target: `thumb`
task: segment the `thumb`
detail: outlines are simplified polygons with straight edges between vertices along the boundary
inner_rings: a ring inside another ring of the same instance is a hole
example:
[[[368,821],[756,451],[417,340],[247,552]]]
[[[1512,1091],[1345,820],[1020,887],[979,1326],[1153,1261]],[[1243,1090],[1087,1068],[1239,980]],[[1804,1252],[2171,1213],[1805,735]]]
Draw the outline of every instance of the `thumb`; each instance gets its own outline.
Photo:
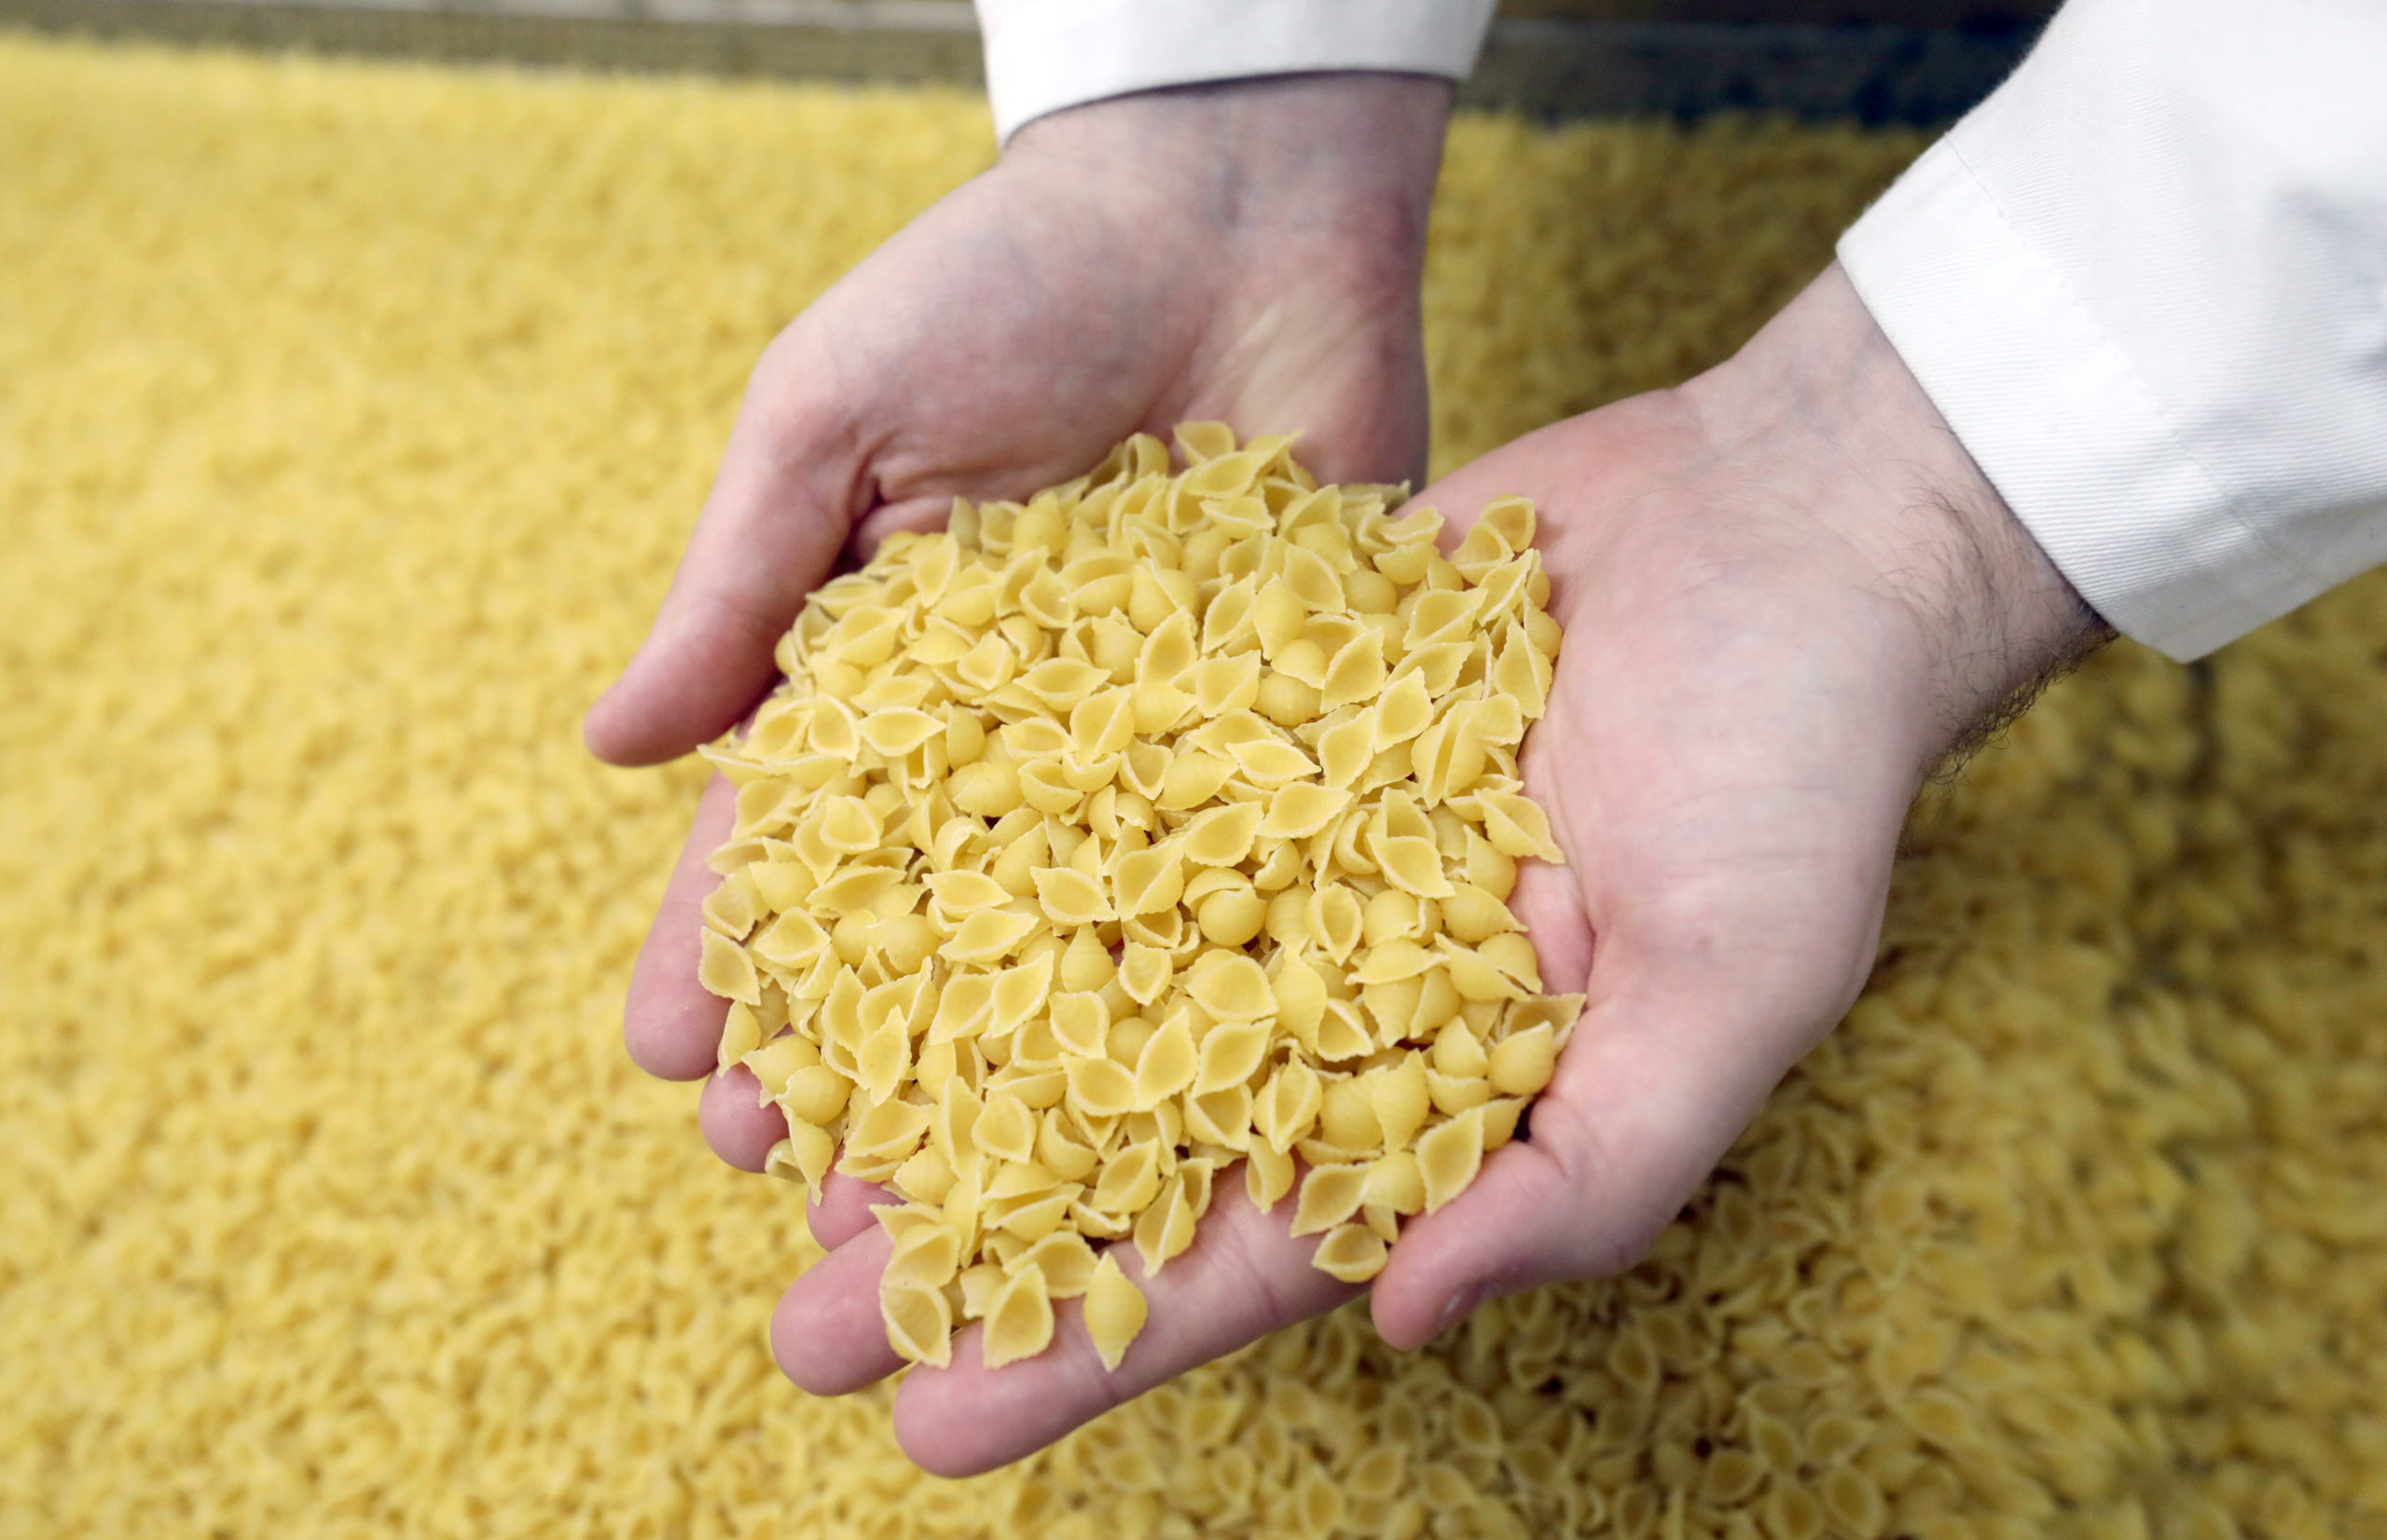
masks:
[[[596,758],[619,765],[651,764],[683,753],[731,727],[767,692],[778,675],[773,653],[809,593],[828,576],[852,524],[862,480],[852,438],[834,417],[769,388],[770,354],[750,387],[704,509],[649,634],[620,677],[590,708],[584,724],[584,740]]]

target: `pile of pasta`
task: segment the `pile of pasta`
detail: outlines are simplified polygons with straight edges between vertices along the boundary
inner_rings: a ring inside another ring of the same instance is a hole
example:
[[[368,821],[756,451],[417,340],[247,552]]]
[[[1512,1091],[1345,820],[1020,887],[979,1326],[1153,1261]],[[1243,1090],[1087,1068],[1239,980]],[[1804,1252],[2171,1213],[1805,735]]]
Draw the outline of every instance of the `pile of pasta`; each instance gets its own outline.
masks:
[[[816,1187],[833,1168],[902,1197],[875,1212],[893,1241],[880,1297],[890,1343],[910,1361],[947,1364],[958,1324],[981,1319],[989,1368],[1042,1353],[1055,1336],[1054,1300],[1080,1297],[1094,1346],[1114,1370],[1146,1319],[1143,1295],[1102,1242],[1130,1242],[1147,1276],[1189,1246],[1221,1175],[1237,1162],[1253,1203],[1270,1208],[1298,1187],[1291,1232],[1321,1235],[1313,1264],[1354,1284],[1376,1275],[1405,1217],[1441,1208],[1466,1187],[1549,1079],[1582,999],[1544,995],[1534,949],[1507,904],[1521,859],[1562,859],[1519,777],[1517,752],[1546,702],[1559,639],[1525,500],[1492,502],[1447,557],[1433,509],[1388,516],[1397,488],[1318,485],[1277,437],[1240,445],[1221,424],[1200,423],[1125,442],[1090,474],[1017,503],[957,502],[946,531],[890,536],[866,567],[820,588],[779,648],[782,687],[709,758],[737,787],[737,820],[704,911],[703,983],[732,1002],[719,1057],[750,1069],[788,1123],[770,1169]]]

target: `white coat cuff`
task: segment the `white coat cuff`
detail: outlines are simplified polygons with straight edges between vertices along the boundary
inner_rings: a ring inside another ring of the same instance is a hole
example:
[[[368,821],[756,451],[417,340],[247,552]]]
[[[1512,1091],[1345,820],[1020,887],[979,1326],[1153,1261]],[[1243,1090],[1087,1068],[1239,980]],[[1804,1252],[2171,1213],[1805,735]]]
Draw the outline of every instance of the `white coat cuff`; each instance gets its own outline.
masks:
[[[2238,518],[2125,351],[2104,331],[2055,266],[2021,238],[1952,142],[1937,143],[1839,241],[1838,256],[1874,318],[1989,480],[2085,599],[2118,630],[2179,660],[2194,658],[2294,607],[2329,584]]]
[[[1005,142],[1025,123],[1056,110],[1108,97],[1163,87],[1249,76],[1324,71],[1389,71],[1461,78],[1471,71],[1488,24],[1494,0],[978,0],[988,88],[998,136]]]

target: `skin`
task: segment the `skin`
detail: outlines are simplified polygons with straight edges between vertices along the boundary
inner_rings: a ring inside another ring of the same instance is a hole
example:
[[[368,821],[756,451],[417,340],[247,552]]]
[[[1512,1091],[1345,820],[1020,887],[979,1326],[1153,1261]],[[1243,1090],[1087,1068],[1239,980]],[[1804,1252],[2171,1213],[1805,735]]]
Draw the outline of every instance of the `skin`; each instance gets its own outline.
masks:
[[[1553,424],[1466,467],[1421,495],[1453,516],[1452,537],[1495,495],[1532,496],[1566,646],[1524,769],[1568,864],[1526,864],[1514,898],[1553,992],[1586,992],[1587,1011],[1523,1139],[1496,1153],[1460,1200],[1410,1223],[1372,1290],[1375,1325],[1397,1346],[1416,1347],[1499,1293],[1620,1271],[1642,1255],[1787,1070],[1847,1011],[1871,967],[1899,827],[1921,781],[1988,720],[2106,634],[1985,481],[1834,267],[1726,364],[1691,381]],[[1038,147],[1033,126],[998,169],[931,213],[793,325],[763,363],[697,536],[651,639],[588,722],[591,748],[615,763],[650,763],[726,728],[769,686],[769,646],[843,546],[940,511],[951,491],[1013,495],[1077,472],[1125,432],[1213,415],[1249,433],[1301,426],[1322,475],[1383,479],[1414,468],[1424,443],[1414,284],[1443,100],[1428,82],[1344,76],[1133,98],[1058,117]],[[1256,1212],[1231,1172],[1193,1248],[1146,1282],[1130,1246],[1115,1254],[1148,1293],[1152,1318],[1117,1374],[1103,1371],[1069,1301],[1050,1353],[990,1374],[969,1328],[947,1369],[915,1369],[896,1396],[895,1433],[928,1470],[968,1475],[1028,1454],[1120,1401],[1357,1293],[1307,1266],[1317,1238],[1289,1239],[1286,1211]],[[889,1244],[867,1212],[884,1195],[833,1176],[810,1217],[830,1255],[791,1287],[772,1320],[775,1356],[807,1391],[846,1393],[893,1372],[875,1299]],[[711,1070],[724,1007],[696,986],[697,912],[730,809],[719,785],[708,792],[635,975],[626,1020],[629,1052],[651,1072],[689,1079]],[[753,1171],[781,1130],[741,1069],[709,1083],[699,1115],[709,1143],[731,1163]],[[1137,162],[1170,213],[1107,226],[1086,189],[1119,186],[1111,130],[1149,148],[1181,131],[1196,148]],[[968,380],[1038,357],[1069,411],[1023,412]],[[835,433],[809,436],[830,381],[846,407]],[[1181,220],[1190,192],[1191,231],[1160,242],[1153,219]],[[1300,186],[1299,213],[1250,202]]]

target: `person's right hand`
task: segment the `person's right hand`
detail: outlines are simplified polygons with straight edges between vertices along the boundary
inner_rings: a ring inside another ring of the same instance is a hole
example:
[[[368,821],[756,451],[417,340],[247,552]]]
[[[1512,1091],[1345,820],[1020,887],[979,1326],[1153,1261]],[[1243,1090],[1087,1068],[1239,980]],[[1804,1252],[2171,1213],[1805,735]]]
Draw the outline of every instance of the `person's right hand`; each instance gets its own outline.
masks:
[[[1024,128],[995,167],[935,205],[821,296],[772,342],[755,369],[698,526],[646,641],[585,723],[591,751],[613,764],[649,764],[684,753],[737,723],[775,683],[774,648],[813,587],[893,529],[941,525],[953,497],[1017,498],[1085,471],[1120,439],[1193,419],[1223,419],[1242,435],[1303,431],[1302,460],[1329,481],[1398,481],[1423,473],[1428,421],[1418,300],[1427,220],[1451,91],[1446,81],[1354,73],[1249,81],[1119,98],[1057,114]],[[711,1074],[726,1005],[698,985],[699,903],[717,881],[703,862],[730,827],[726,787],[717,779],[706,795],[632,978],[624,1027],[631,1058],[654,1075],[685,1080]],[[700,1116],[709,1143],[729,1163],[757,1172],[784,1125],[738,1067],[708,1085]],[[870,1190],[834,1176],[812,1216],[814,1236],[832,1250],[867,1229]]]
[[[1728,363],[1682,386],[1622,401],[1539,430],[1456,472],[1420,495],[1466,524],[1492,499],[1520,493],[1535,501],[1552,615],[1565,628],[1547,711],[1527,740],[1520,768],[1567,864],[1524,863],[1509,902],[1533,941],[1544,988],[1588,997],[1582,1017],[1525,1126],[1447,1207],[1408,1219],[1373,1288],[1372,1316],[1387,1343],[1414,1349],[1487,1299],[1541,1284],[1616,1273],[1643,1255],[1793,1063],[1841,1019],[1869,974],[1904,813],[1930,770],[2104,634],[2101,624],[1990,484],[1835,266]],[[1130,1246],[1111,1249],[1148,1299],[1151,1317],[1115,1373],[1102,1368],[1075,1301],[1063,1304],[1051,1351],[990,1371],[979,1325],[962,1331],[947,1367],[912,1369],[892,1402],[893,1429],[910,1457],[939,1474],[966,1475],[1026,1455],[1123,1400],[1342,1301],[1354,1291],[1310,1266],[1318,1238],[1290,1235],[1291,1199],[1262,1212],[1230,1166],[1189,1250],[1150,1277]],[[805,1382],[848,1388],[893,1370],[895,1352],[874,1334],[883,1240],[843,1252],[807,1275],[782,1309],[776,1341]]]

